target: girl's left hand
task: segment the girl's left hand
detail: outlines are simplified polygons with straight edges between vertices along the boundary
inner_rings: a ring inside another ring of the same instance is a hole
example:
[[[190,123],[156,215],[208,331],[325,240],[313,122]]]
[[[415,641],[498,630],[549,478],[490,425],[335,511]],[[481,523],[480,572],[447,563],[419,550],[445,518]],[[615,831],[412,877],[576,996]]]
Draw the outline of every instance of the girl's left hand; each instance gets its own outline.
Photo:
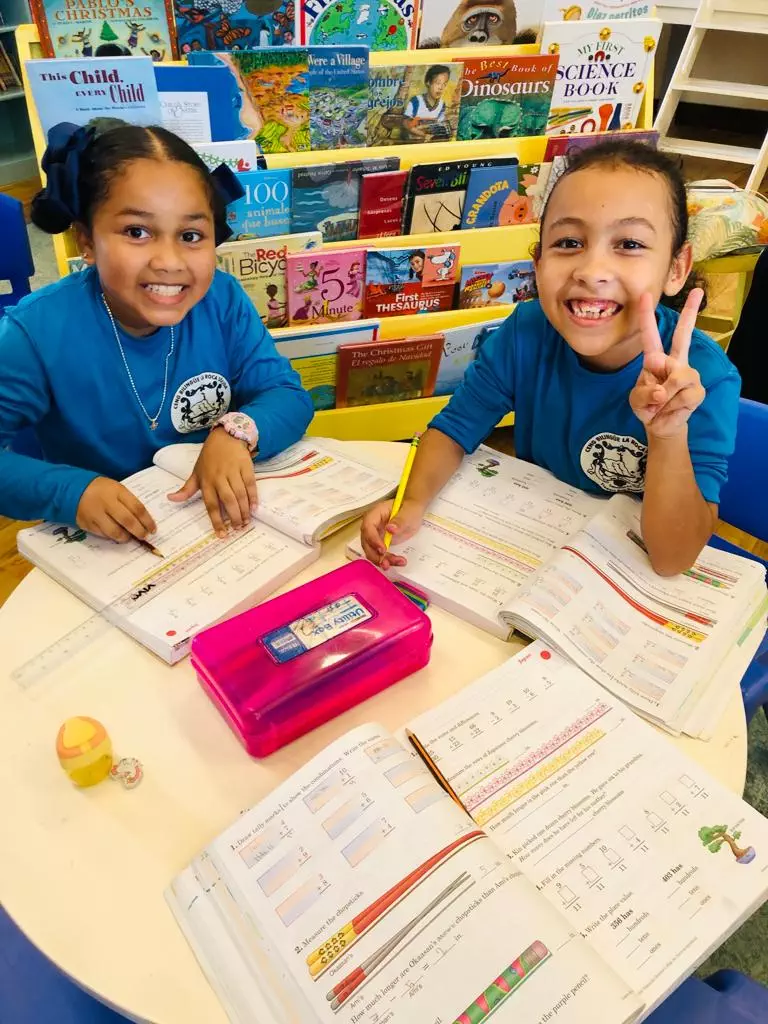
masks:
[[[640,315],[644,354],[643,369],[629,397],[631,408],[644,425],[648,436],[658,439],[667,439],[677,435],[685,425],[693,411],[701,404],[706,394],[697,371],[689,365],[688,358],[692,334],[704,292],[700,289],[694,289],[689,296],[674,333],[669,355],[665,353],[657,326],[652,298],[648,293],[640,299]]]
[[[221,427],[212,429],[203,447],[192,474],[180,490],[169,495],[170,500],[180,502],[188,500],[201,491],[213,527],[218,537],[226,537],[228,527],[226,518],[234,529],[241,529],[248,524],[257,507],[258,499],[252,456],[245,442],[231,436]]]

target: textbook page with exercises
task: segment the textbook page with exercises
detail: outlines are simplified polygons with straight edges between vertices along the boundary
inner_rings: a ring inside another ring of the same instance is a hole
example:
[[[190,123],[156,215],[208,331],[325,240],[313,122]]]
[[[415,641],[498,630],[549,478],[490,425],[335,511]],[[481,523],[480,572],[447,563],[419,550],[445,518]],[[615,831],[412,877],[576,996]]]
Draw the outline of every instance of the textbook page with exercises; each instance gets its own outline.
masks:
[[[768,890],[768,821],[713,780],[557,652],[538,643],[395,734],[375,725],[361,726],[333,743],[212,842],[171,884],[166,899],[232,1022],[267,1024],[482,1024],[490,1015],[501,1024],[592,1024],[616,1024],[638,1020],[695,969],[699,962],[765,900]]]
[[[255,464],[259,508],[249,526],[220,540],[213,532],[206,507],[199,496],[179,505],[167,499],[190,476],[202,446],[183,443],[162,449],[155,455],[155,465],[123,481],[126,486],[148,509],[159,529],[151,541],[159,556],[137,541],[119,545],[71,526],[47,523],[21,531],[18,536],[19,552],[89,605],[170,664],[186,656],[194,634],[254,604],[284,584],[319,556],[319,542],[372,504],[392,494],[398,484],[394,474],[346,456],[342,444],[311,439],[301,441],[273,459]]]
[[[431,505],[419,533],[395,549],[408,563],[389,572],[425,591],[435,604],[504,639],[514,629],[531,638],[541,638],[559,649],[605,687],[654,722],[674,732],[707,738],[716,724],[724,687],[718,685],[718,675],[725,665],[745,669],[765,630],[766,586],[761,564],[707,546],[689,572],[665,579],[654,573],[641,539],[640,502],[624,494],[601,499],[564,484],[542,468],[482,447],[465,460],[449,484]],[[350,557],[361,557],[362,549],[358,539],[347,548]]]

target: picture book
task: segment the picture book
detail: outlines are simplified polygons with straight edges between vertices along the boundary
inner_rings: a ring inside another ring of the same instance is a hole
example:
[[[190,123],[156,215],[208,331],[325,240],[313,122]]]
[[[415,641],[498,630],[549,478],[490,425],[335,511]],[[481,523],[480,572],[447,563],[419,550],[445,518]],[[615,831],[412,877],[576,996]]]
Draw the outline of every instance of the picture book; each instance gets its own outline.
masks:
[[[432,396],[443,347],[443,334],[374,342],[362,345],[341,345],[338,350],[337,389],[336,400],[337,408],[342,408],[411,400]]]
[[[256,141],[263,153],[301,152],[310,150],[309,58],[307,49],[287,47],[245,51],[237,50],[213,53],[192,50],[186,56],[191,65],[224,64],[233,76],[241,96],[240,121],[248,136]]]
[[[483,345],[497,327],[504,323],[504,318],[486,321],[443,330],[443,349],[433,393],[436,396],[443,396],[452,394],[461,382],[468,366],[478,355]]]
[[[638,18],[586,24],[577,20],[545,24],[541,44],[542,52],[559,57],[557,76],[547,128],[547,135],[591,133],[634,128],[639,115],[662,24],[660,20]]]
[[[755,561],[706,546],[690,571],[665,579],[654,572],[641,539],[641,502],[627,493],[601,498],[562,483],[542,468],[486,448],[469,457],[431,506],[419,532],[397,550],[408,562],[397,573],[441,607],[504,639],[514,630],[555,647],[636,712],[672,732],[707,738],[723,713],[723,687],[718,683],[727,657],[745,656],[745,668],[765,632],[766,587],[764,567]],[[585,462],[597,478],[614,481],[631,472],[635,460],[623,439],[600,434],[584,451]],[[349,549],[356,554],[360,547],[355,540]],[[512,561],[509,551],[525,553]]]
[[[404,50],[414,47],[418,24],[419,0],[297,0],[300,44],[343,46],[351,44],[363,45],[373,51],[386,50]]]
[[[548,120],[558,64],[558,56],[543,55],[539,56],[516,56],[505,58],[477,58],[465,60],[462,83],[458,138],[462,140],[538,136],[544,134]]]
[[[478,3],[474,0],[422,0],[422,12],[418,46],[429,49],[480,46],[495,46],[535,42],[540,32],[542,20],[542,0],[493,0],[487,3]]]
[[[442,311],[454,308],[454,300],[459,266],[460,246],[430,246],[422,249],[370,249],[367,256],[364,314],[367,318]]]
[[[462,230],[468,229],[503,226],[516,223],[515,214],[519,198],[518,191],[518,166],[516,160],[510,163],[488,168],[474,167],[470,173],[461,221]]]
[[[369,59],[367,48],[360,46],[314,46],[309,48],[310,143],[313,150],[323,150],[366,146],[367,132]]]
[[[295,232],[320,230],[325,242],[352,240],[357,239],[360,205],[360,183],[363,174],[397,169],[400,161],[396,158],[371,158],[363,160],[314,165],[294,168],[292,172],[293,196],[291,218],[291,230]]]
[[[322,243],[319,232],[307,233],[266,238],[261,241],[245,241],[227,242],[217,248],[216,257],[219,268],[237,278],[252,301],[265,327],[270,330],[286,326],[288,322],[287,281],[287,254],[315,249]]]
[[[359,320],[363,318],[366,248],[291,254],[287,259],[288,316],[291,326],[307,326],[324,323],[333,323]]]
[[[439,233],[460,229],[470,175],[474,167],[497,167],[505,165],[515,159],[510,157],[500,157],[415,165],[411,170],[408,186],[404,219],[404,234],[422,234]]]
[[[629,1024],[646,1016],[767,899],[768,881],[761,851],[768,845],[768,821],[704,770],[699,763],[635,716],[550,646],[536,642],[435,707],[423,685],[411,687],[419,711],[391,730],[364,723],[338,737],[215,838],[170,885],[166,898],[202,968],[233,1021],[257,1020],[261,1024],[378,1024],[385,1005],[387,1024]]]
[[[332,409],[336,407],[336,388],[338,353],[339,346],[345,344],[361,345],[377,340],[379,321],[369,320],[346,324],[342,323],[304,328],[292,328],[281,332],[275,340],[278,352],[288,358],[294,370],[298,372],[303,386],[310,396],[316,411]]]
[[[253,140],[247,139],[242,139],[237,141],[192,143],[193,147],[206,165],[210,171],[223,164],[235,173],[239,173],[259,169],[259,149]]]
[[[35,59],[25,62],[30,90],[40,121],[43,134],[46,138],[51,127],[62,122],[85,125],[95,118],[118,118],[134,124],[158,124],[161,120],[161,107],[152,62],[149,57],[103,57],[83,59],[59,59],[54,65],[49,59]]]
[[[255,4],[246,0],[205,0],[195,3],[185,0],[174,0],[175,23],[181,57],[199,51],[233,51],[272,47],[291,46],[295,43],[295,0],[269,0]]]
[[[172,28],[173,12],[171,0],[142,0],[141,5],[108,3],[103,4],[74,3],[70,0],[30,0],[30,8],[39,33],[40,43],[45,57],[68,58],[112,57],[119,56],[146,56],[157,62],[175,59]]]
[[[227,206],[227,222],[233,234],[233,240],[263,237],[293,233],[291,225],[291,172],[287,170],[257,170],[238,174],[238,180],[244,189],[245,195]]]
[[[581,4],[575,4],[565,7],[562,0],[543,0],[542,21],[579,21],[603,21],[609,19],[643,18],[652,16],[654,5],[643,0],[581,0]]]
[[[369,82],[368,145],[372,147],[410,143],[442,142],[455,140],[457,136],[463,66],[460,61],[448,64],[404,65],[371,68]]]
[[[169,502],[166,496],[191,475],[202,446],[197,444],[174,444],[155,453],[153,466],[122,481],[152,514],[158,530],[153,542],[162,559],[136,541],[119,545],[71,526],[47,523],[22,530],[18,536],[19,552],[63,586],[167,662],[174,663],[187,654],[192,637],[201,630],[262,600],[318,557],[320,540],[359,512],[393,492],[397,481],[345,456],[339,441],[327,448],[314,440],[296,443],[279,456],[255,465],[259,498],[258,509],[248,528],[217,539],[201,496],[181,504]]]
[[[395,237],[402,234],[405,197],[410,172],[403,170],[393,170],[381,172],[363,174],[360,189],[360,208],[358,230],[358,239],[371,238]]]
[[[532,259],[494,264],[467,265],[462,267],[459,297],[459,309],[472,309],[511,305],[537,296],[535,272]]]
[[[162,109],[163,125],[192,144],[213,141],[229,141],[243,137],[247,134],[240,121],[241,95],[231,74],[224,66],[198,66],[166,64],[154,64],[154,72]]]

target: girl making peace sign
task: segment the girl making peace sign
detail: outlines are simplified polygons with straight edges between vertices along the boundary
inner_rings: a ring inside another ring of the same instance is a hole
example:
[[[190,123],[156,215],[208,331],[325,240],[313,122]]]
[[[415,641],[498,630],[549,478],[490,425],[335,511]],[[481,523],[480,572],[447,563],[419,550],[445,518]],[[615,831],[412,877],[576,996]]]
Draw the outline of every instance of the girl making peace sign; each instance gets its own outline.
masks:
[[[689,569],[714,529],[720,492],[735,441],[740,379],[724,352],[694,325],[704,292],[692,289],[679,315],[670,308],[684,295],[691,270],[685,186],[676,164],[667,155],[623,139],[577,152],[551,192],[542,218],[540,243],[535,258],[539,300],[521,304],[486,343],[451,400],[422,438],[401,510],[390,523],[391,502],[379,505],[364,518],[362,537],[367,556],[384,567],[404,564],[404,558],[384,548],[385,533],[392,532],[394,542],[407,540],[418,528],[429,504],[452,476],[465,454],[474,451],[504,415],[514,409],[516,452],[521,458],[547,468],[564,482],[595,492],[643,493],[642,528],[653,569],[665,576]]]

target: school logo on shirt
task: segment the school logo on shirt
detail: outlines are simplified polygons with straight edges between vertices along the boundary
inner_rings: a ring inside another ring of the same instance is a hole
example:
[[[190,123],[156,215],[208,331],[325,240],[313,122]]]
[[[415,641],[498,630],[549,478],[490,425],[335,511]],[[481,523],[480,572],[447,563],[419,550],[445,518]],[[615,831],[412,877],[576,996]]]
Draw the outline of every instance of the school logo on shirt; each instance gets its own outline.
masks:
[[[581,452],[581,466],[585,474],[605,491],[612,492],[643,492],[648,450],[646,445],[631,436],[622,436],[611,433],[600,433],[587,442]]]
[[[210,427],[219,417],[229,409],[231,394],[230,384],[222,375],[212,372],[205,372],[188,379],[178,388],[171,405],[171,418],[174,428],[180,433],[190,433]]]

